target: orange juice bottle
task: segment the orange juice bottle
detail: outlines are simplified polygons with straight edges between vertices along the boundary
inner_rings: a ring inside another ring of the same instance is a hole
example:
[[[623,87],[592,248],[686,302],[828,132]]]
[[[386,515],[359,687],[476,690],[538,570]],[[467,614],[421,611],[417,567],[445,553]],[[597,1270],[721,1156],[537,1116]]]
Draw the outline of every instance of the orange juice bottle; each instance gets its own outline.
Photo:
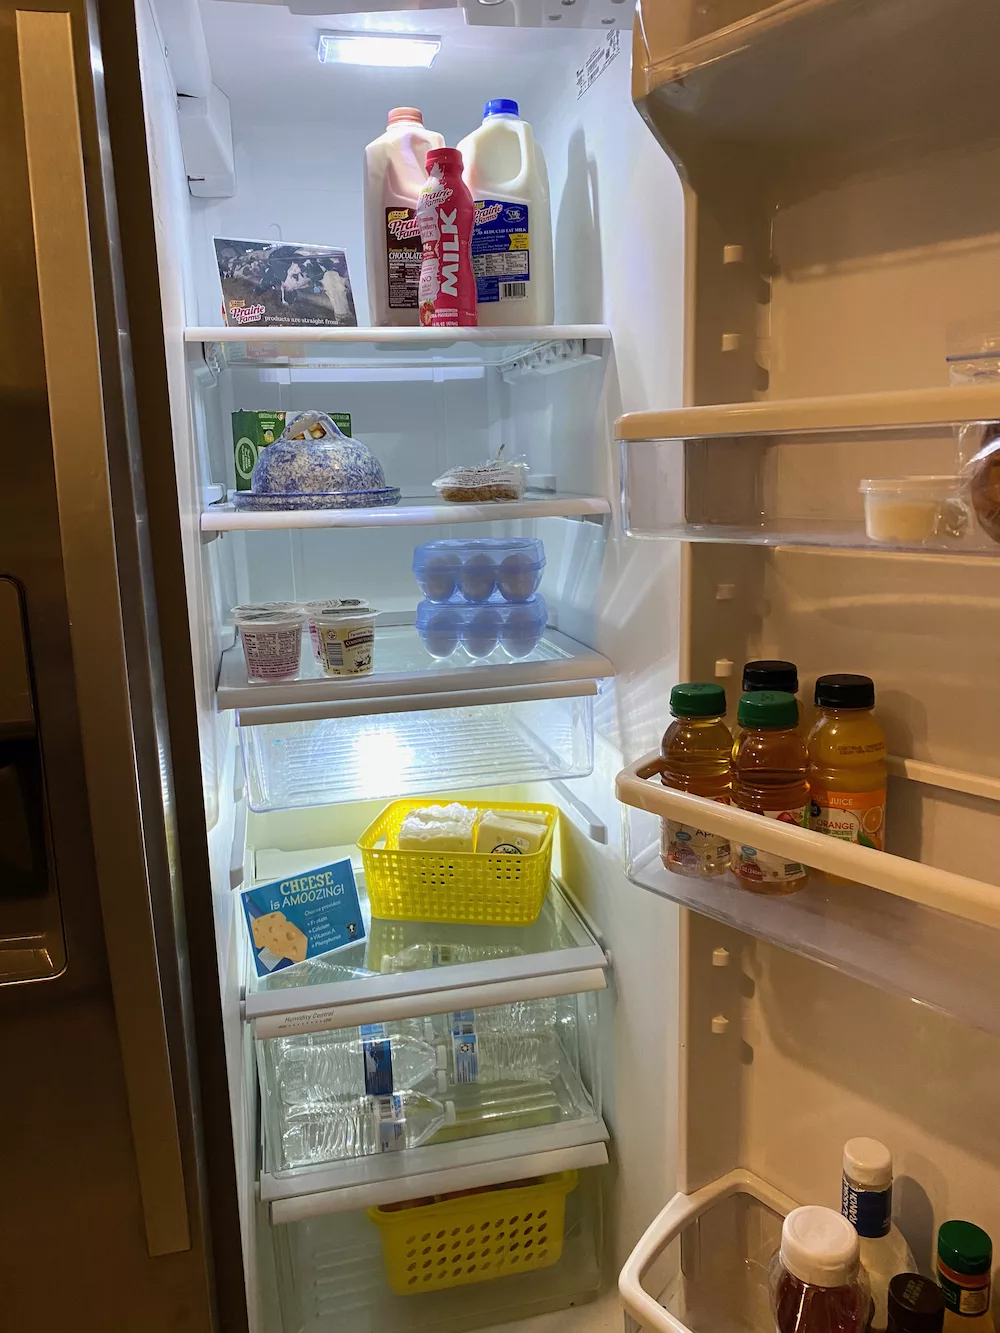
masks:
[[[808,760],[805,743],[798,730],[798,703],[792,694],[779,691],[762,691],[742,694],[737,719],[742,732],[734,746],[732,804],[767,818],[806,827],[809,814]],[[732,870],[743,887],[762,894],[788,894],[803,888],[809,874],[805,865],[746,843],[732,842]]]
[[[723,687],[710,683],[686,683],[674,686],[670,695],[670,710],[675,720],[664,734],[661,744],[661,783],[665,786],[726,804],[730,802],[732,737],[725,723],[726,697]],[[661,860],[670,871],[692,878],[711,878],[726,872],[730,863],[730,844],[723,835],[665,818],[661,823]]]
[[[815,684],[815,703],[819,711],[808,738],[811,827],[817,831],[879,850],[883,848],[887,772],[885,736],[872,714],[875,700],[874,681],[863,675],[833,674],[820,677]]]

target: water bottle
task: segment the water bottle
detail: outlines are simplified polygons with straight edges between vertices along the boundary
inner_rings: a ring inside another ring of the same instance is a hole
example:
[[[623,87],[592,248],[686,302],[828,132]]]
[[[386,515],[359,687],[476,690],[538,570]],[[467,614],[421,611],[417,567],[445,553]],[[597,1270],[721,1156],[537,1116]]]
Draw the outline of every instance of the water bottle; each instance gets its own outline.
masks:
[[[442,1128],[456,1122],[455,1104],[450,1101],[442,1101],[418,1092],[405,1090],[386,1096],[365,1096],[318,1101],[310,1106],[284,1109],[281,1121],[281,1143],[283,1170],[292,1168],[420,1146],[427,1142]]]
[[[390,1025],[370,1025],[366,1028],[274,1039],[273,1054],[275,1076],[282,1103],[293,1108],[327,1104],[331,1099],[388,1094],[402,1090],[442,1091],[445,1084],[446,1050],[423,1039],[424,1020],[413,1019]]]
[[[509,1082],[550,1083],[556,1079],[560,1071],[559,1048],[553,1027],[532,1031],[519,1028],[492,1027],[486,1016],[495,1013],[489,1010],[455,1012],[451,1016],[450,1072],[452,1081],[457,1084]]]
[[[558,1019],[557,1003],[553,998],[530,1001],[519,1001],[509,1004],[474,1010],[477,1031],[504,1032],[513,1034],[550,1032],[555,1029]]]
[[[280,969],[261,979],[261,988],[269,990],[336,983],[362,979],[376,975],[363,966],[353,966],[345,963],[329,961],[319,957],[284,969]]]
[[[424,941],[407,946],[395,954],[384,956],[381,961],[381,973],[408,972],[436,967],[497,960],[524,955],[524,950],[517,945],[475,945],[464,943],[442,943]]]

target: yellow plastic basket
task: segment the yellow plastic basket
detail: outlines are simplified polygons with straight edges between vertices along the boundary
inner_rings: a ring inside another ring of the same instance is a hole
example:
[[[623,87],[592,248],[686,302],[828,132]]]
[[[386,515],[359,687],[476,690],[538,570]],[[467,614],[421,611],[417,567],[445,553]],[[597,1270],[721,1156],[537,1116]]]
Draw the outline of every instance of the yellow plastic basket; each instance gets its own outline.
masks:
[[[433,803],[426,799],[393,801],[359,838],[369,899],[373,915],[380,918],[449,923],[473,923],[491,925],[529,925],[537,919],[549,888],[553,839],[559,812],[555,806],[496,802],[462,802],[470,808],[510,812],[529,811],[546,814],[549,826],[539,852],[530,854],[485,855],[462,852],[401,851],[395,846],[405,814]]]
[[[402,1210],[367,1209],[369,1218],[379,1227],[389,1287],[398,1295],[440,1290],[550,1266],[560,1260],[563,1244],[566,1197],[577,1184],[576,1170],[546,1176],[534,1183],[508,1186]]]

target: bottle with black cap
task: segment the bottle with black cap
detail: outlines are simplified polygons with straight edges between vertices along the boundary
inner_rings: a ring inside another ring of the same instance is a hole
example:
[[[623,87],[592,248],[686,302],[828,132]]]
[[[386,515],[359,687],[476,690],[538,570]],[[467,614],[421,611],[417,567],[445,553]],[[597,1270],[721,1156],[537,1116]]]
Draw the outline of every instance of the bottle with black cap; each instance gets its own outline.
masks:
[[[819,713],[808,735],[810,807],[810,825],[815,831],[877,849],[883,849],[887,771],[885,737],[872,712],[875,702],[874,682],[867,675],[833,674],[818,677],[814,700]]]
[[[774,659],[748,661],[743,667],[742,688],[743,693],[758,691],[781,691],[797,695],[799,685],[797,668],[795,664],[789,661]]]
[[[914,1272],[903,1272],[894,1276],[889,1283],[887,1293],[888,1333],[942,1333],[945,1307],[941,1289],[934,1281]]]

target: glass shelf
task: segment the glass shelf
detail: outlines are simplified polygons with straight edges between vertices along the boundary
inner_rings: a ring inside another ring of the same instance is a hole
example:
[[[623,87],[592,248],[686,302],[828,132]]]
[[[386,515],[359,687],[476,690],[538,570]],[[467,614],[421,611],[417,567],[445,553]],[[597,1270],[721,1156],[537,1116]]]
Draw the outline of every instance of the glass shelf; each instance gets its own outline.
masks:
[[[445,659],[435,659],[427,652],[413,626],[390,626],[376,629],[376,669],[368,675],[357,677],[326,677],[313,656],[308,634],[304,632],[300,674],[294,681],[248,683],[242,648],[239,642],[223,654],[217,701],[218,710],[242,709],[244,724],[250,719],[247,710],[263,707],[285,706],[289,722],[296,719],[295,707],[349,699],[368,699],[373,713],[397,696],[438,694],[455,690],[490,689],[500,686],[529,686],[561,681],[601,679],[615,674],[609,660],[553,630],[546,630],[545,637],[527,657],[512,661],[499,647],[487,659],[473,660],[460,651]]]
[[[279,721],[280,710],[267,710],[273,719],[245,725],[243,713],[236,714],[250,809],[257,812],[432,793],[587,775],[593,770],[593,701],[598,688],[594,681],[568,682],[491,691],[489,708],[471,690],[447,696],[457,706],[437,708],[425,697],[419,701],[394,700],[397,711],[370,716],[371,704],[365,701],[316,705],[325,712],[337,707],[342,715],[315,721]]]
[[[371,1333],[372,1329],[401,1333],[464,1333],[468,1330],[522,1319],[595,1300],[603,1287],[601,1178],[598,1170],[580,1171],[577,1187],[567,1196],[563,1248],[559,1261],[551,1267],[439,1291],[423,1292],[418,1299],[393,1294],[387,1283],[378,1229],[361,1210],[313,1217],[275,1228],[272,1233],[276,1249],[279,1298],[285,1327],[315,1333]],[[425,1184],[433,1191],[433,1179]]]
[[[206,361],[214,369],[252,370],[270,368],[361,369],[399,366],[454,367],[494,367],[504,372],[537,370],[546,373],[599,357],[611,335],[607,326],[583,324],[537,327],[435,329],[429,328],[231,328],[207,326],[186,328],[185,342],[204,344]]]
[[[946,389],[699,407],[666,412],[633,413],[619,418],[623,523],[629,536],[786,546],[799,545],[966,556],[1000,556],[1000,546],[979,526],[967,487],[957,482],[944,509],[930,501],[924,531],[901,511],[881,510],[883,541],[866,533],[865,498],[858,489],[862,479],[955,475],[980,446],[985,430],[1000,420],[1000,385],[969,385]]]
[[[1000,887],[869,849],[663,788],[657,779],[641,778],[654,756],[649,757],[619,774],[616,793],[626,807],[626,873],[632,882],[653,893],[761,939],[824,964],[885,991],[903,995],[988,1032],[1000,1035]],[[728,874],[707,881],[683,877],[666,870],[659,856],[660,821],[666,816],[720,832],[813,866],[806,888],[784,897],[761,896],[744,889]]]
[[[604,988],[605,953],[559,886],[554,882],[537,919],[531,926],[516,927],[421,923],[372,918],[362,875],[356,875],[367,938],[362,942],[259,979],[250,968],[243,1016],[261,1037],[355,1026],[384,1019],[387,1001],[395,1009],[406,999],[408,1016],[421,1017],[455,1007],[477,1007],[486,995],[492,1003],[524,1002],[556,994]],[[319,848],[304,852],[284,853],[264,849],[255,854],[258,884],[341,859],[345,849]],[[462,990],[465,1000],[451,994]]]
[[[259,512],[235,510],[230,503],[213,504],[201,513],[201,531],[208,533],[235,531],[264,531],[327,528],[372,528],[503,522],[551,517],[577,517],[601,520],[612,511],[610,503],[602,497],[547,492],[527,495],[520,501],[496,501],[479,504],[464,504],[444,501],[436,497],[410,498],[398,505],[371,509],[344,509]]]

